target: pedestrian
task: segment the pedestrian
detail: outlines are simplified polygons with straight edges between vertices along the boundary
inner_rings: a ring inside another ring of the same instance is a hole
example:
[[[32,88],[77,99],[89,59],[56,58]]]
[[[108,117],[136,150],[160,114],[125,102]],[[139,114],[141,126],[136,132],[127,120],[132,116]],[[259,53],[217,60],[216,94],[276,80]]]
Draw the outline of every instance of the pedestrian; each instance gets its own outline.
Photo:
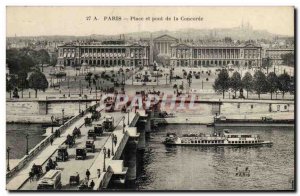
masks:
[[[29,173],[29,181],[32,182],[33,180],[34,174],[31,170]]]
[[[90,184],[90,187],[92,190],[95,185],[94,181],[92,180]]]
[[[114,139],[114,144],[116,147],[117,141],[117,136],[115,134]]]
[[[50,143],[52,147],[53,139],[54,138],[50,138]]]
[[[110,149],[108,147],[107,154],[108,154],[108,158],[110,158]]]
[[[101,175],[101,169],[97,169],[97,174],[99,179]]]
[[[62,136],[61,135],[61,131],[59,129],[58,131],[58,137]]]
[[[87,180],[89,180],[90,174],[90,172],[87,168],[86,174]]]

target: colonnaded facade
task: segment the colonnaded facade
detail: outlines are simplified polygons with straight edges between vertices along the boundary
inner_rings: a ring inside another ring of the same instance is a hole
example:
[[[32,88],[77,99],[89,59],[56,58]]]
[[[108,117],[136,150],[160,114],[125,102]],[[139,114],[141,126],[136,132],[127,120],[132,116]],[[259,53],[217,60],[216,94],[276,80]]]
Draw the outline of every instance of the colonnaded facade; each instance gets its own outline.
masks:
[[[228,45],[224,44],[220,45],[199,45],[179,44],[175,44],[171,46],[171,66],[203,66],[214,65],[223,66],[227,65],[248,66],[261,66],[262,62],[262,58],[261,54],[262,52],[262,48],[258,46],[252,44],[240,45]]]
[[[289,53],[294,54],[294,49],[292,48],[269,48],[265,50],[265,56],[270,58],[271,62],[275,64],[281,64],[283,61],[281,57],[281,55],[287,54]]]
[[[225,66],[229,65],[246,66],[256,66],[258,67],[262,65],[262,59],[268,57],[275,63],[282,61],[281,54],[290,53],[294,53],[294,49],[262,49],[262,47],[252,44],[238,44],[222,42],[216,43],[211,42],[205,43],[182,42],[181,40],[168,35],[163,35],[156,38],[144,41],[134,42],[129,43],[124,40],[115,40],[98,42],[82,43],[68,43],[58,47],[58,64],[60,65],[71,66],[75,64],[87,64],[93,66],[111,66],[115,65],[136,66],[145,66],[152,65],[154,60],[154,55],[164,55],[170,57],[170,66]]]
[[[149,45],[142,43],[127,43],[121,40],[116,41],[105,41],[101,42],[81,43],[69,43],[58,47],[58,64],[60,65],[71,66],[77,64],[87,64],[93,66],[111,66],[115,65],[138,66],[142,66],[149,65]]]

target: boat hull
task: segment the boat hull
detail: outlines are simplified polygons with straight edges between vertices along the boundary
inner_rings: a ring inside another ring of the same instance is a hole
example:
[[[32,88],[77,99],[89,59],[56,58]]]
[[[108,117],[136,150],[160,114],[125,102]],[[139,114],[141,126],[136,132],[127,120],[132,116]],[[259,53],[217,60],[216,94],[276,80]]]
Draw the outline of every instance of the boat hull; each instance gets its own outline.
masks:
[[[243,144],[223,144],[225,143],[221,144],[207,144],[191,143],[174,143],[164,142],[165,145],[172,146],[258,146],[267,145],[271,145],[274,143],[270,142],[263,142],[259,143]]]

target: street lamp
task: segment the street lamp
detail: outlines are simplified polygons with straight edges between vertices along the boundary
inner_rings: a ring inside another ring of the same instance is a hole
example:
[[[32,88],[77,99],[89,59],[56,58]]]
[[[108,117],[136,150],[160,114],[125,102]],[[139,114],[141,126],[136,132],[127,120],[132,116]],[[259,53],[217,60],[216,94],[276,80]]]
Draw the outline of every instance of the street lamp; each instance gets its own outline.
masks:
[[[7,171],[10,171],[9,159],[9,155],[11,148],[9,147],[7,147]]]
[[[106,148],[104,146],[103,150],[104,158],[103,168],[103,172],[106,172],[105,160],[106,158]]]
[[[129,110],[128,112],[128,123],[127,123],[129,127]]]
[[[30,135],[26,134],[26,153],[28,156],[29,149],[28,144],[29,136]]]
[[[113,143],[114,138],[114,134],[112,132],[111,136],[112,142],[112,151],[111,155],[114,156],[114,143],[113,145],[114,141]]]
[[[123,118],[123,133],[125,133],[125,121],[124,123],[125,119],[125,115]],[[128,117],[128,119],[129,119],[129,118]]]
[[[79,102],[79,115],[81,112],[80,103],[80,99],[78,102]]]
[[[87,108],[87,95],[85,95],[86,103],[86,110]]]
[[[62,124],[64,124],[64,109],[62,109]]]
[[[52,125],[51,133],[53,133],[53,126],[54,116],[52,114],[51,119],[51,123],[52,121],[51,127]]]

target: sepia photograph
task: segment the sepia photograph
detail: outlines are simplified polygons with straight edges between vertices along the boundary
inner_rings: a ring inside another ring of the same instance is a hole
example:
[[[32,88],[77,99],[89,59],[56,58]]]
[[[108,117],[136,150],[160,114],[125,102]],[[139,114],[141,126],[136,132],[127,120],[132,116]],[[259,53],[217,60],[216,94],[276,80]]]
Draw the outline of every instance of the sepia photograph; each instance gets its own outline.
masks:
[[[233,7],[169,6],[6,6],[6,35],[5,56],[6,70],[6,146],[6,190],[10,192],[70,191],[97,192],[212,191],[232,192],[237,191],[296,191],[296,169],[295,88],[296,84],[295,35],[295,6],[237,6]]]

